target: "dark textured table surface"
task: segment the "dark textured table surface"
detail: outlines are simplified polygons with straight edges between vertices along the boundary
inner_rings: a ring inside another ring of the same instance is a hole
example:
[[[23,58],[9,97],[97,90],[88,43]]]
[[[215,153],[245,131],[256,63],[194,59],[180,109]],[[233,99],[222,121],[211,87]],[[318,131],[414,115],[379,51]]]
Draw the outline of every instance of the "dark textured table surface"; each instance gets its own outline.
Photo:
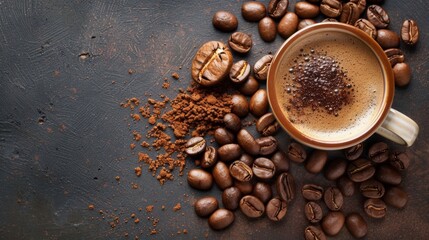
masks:
[[[217,10],[226,9],[236,14],[239,20],[238,30],[252,34],[254,41],[252,53],[245,57],[251,64],[268,52],[275,52],[284,40],[279,36],[270,44],[262,42],[257,32],[257,24],[244,21],[240,13],[242,1],[55,1],[7,0],[0,3],[0,239],[119,239],[129,232],[129,237],[165,239],[172,237],[185,238],[246,238],[301,239],[306,223],[302,211],[304,201],[300,195],[289,207],[287,217],[279,223],[272,223],[266,218],[250,220],[237,211],[235,223],[226,230],[217,232],[210,230],[206,219],[197,218],[191,205],[197,197],[206,195],[187,186],[185,177],[178,177],[176,168],[176,179],[161,186],[156,179],[144,170],[140,179],[134,175],[134,167],[138,165],[136,156],[130,150],[131,130],[143,126],[133,124],[129,117],[129,112],[118,105],[128,97],[144,97],[145,92],[157,96],[162,93],[172,98],[190,83],[189,69],[193,55],[201,44],[210,40],[226,41],[229,35],[215,30],[211,23],[211,17]],[[409,203],[403,211],[389,208],[386,218],[379,220],[367,219],[369,223],[368,239],[423,239],[429,235],[429,162],[428,59],[429,23],[427,15],[429,4],[426,0],[407,1],[385,0],[384,6],[391,18],[390,28],[398,33],[403,19],[412,18],[417,20],[421,31],[419,44],[414,47],[403,47],[407,62],[411,65],[413,73],[411,84],[405,88],[397,89],[393,107],[414,119],[420,126],[420,134],[414,145],[406,150],[412,160],[410,168],[403,176],[402,186],[409,192]],[[305,172],[302,166],[291,164],[299,188],[304,182],[320,182],[325,186],[329,185],[320,174],[315,176]],[[345,213],[355,210],[362,213],[360,197],[346,198]],[[282,132],[278,136],[283,150],[291,140]],[[335,239],[352,238],[345,227]],[[134,212],[141,222],[136,225],[130,216]],[[210,193],[220,198],[220,191],[215,186]],[[171,79],[172,72],[180,73],[180,80]],[[118,217],[119,223],[112,229],[109,223]],[[162,89],[165,77],[170,83],[170,88]],[[172,211],[177,202],[183,206],[179,211]],[[147,205],[155,205],[152,212],[144,211]],[[380,141],[380,136],[373,136],[368,142]],[[193,166],[193,162],[188,162],[185,173]],[[88,204],[94,204],[95,211],[88,210]],[[132,183],[138,183],[139,189],[132,189]],[[404,149],[394,144],[390,144],[393,149]],[[159,232],[155,235],[149,235],[154,228]],[[127,69],[135,69],[135,74],[129,74]],[[294,1],[290,1],[289,10],[293,9]],[[114,176],[121,176],[121,181],[117,182]],[[78,56],[83,53],[89,53],[83,57]]]

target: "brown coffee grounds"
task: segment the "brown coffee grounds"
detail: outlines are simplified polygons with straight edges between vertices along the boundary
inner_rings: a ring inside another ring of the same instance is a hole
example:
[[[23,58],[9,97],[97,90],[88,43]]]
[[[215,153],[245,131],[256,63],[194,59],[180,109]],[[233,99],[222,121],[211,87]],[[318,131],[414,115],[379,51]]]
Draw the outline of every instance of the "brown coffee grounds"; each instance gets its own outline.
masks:
[[[150,205],[146,206],[146,212],[152,212],[154,208],[154,205]]]
[[[181,209],[181,205],[182,204],[178,203],[173,207],[173,211],[175,211],[175,212]]]
[[[173,72],[171,76],[175,79],[177,79],[175,80],[179,79],[180,76],[179,75],[177,72],[174,72],[174,74]]]
[[[96,207],[92,204],[89,204],[88,207],[89,210],[94,210],[95,208]]]
[[[135,143],[131,143],[130,145],[130,149],[133,150],[136,146],[136,144]]]
[[[142,173],[142,171],[141,167],[138,167],[134,168],[134,169],[136,176],[140,177]]]

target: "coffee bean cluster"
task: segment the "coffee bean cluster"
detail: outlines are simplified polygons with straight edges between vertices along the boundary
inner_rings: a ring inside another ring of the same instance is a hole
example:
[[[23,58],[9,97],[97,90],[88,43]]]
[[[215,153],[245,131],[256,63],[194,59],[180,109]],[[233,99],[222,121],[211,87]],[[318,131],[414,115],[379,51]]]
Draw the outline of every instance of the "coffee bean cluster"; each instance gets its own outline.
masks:
[[[327,180],[335,181],[336,185],[325,187],[311,183],[304,184],[301,189],[302,196],[307,202],[304,208],[305,217],[312,224],[304,230],[305,240],[326,239],[326,235],[331,236],[337,235],[345,225],[353,237],[360,238],[367,234],[368,226],[365,218],[355,211],[346,216],[342,211],[346,197],[351,197],[358,191],[364,198],[362,205],[367,217],[374,218],[384,218],[387,212],[387,206],[402,209],[408,201],[408,195],[399,185],[402,180],[401,172],[407,169],[410,163],[408,156],[402,152],[390,151],[388,145],[382,141],[370,146],[365,155],[363,143],[344,150],[344,159],[338,159],[328,160],[328,152],[321,150],[314,150],[308,158],[296,162],[303,162],[307,171],[314,174],[322,172]],[[322,203],[326,206],[328,212],[324,213]],[[303,153],[301,155],[308,155]]]

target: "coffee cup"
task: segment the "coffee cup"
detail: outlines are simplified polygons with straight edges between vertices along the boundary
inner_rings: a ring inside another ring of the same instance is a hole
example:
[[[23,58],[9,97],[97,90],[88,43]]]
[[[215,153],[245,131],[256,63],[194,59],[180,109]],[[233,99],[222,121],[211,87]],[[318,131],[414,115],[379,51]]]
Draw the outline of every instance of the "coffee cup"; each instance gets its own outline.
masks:
[[[417,137],[420,128],[413,120],[401,113],[391,108],[395,89],[394,77],[390,63],[382,48],[371,37],[361,30],[350,25],[332,22],[313,24],[297,32],[286,40],[276,54],[272,62],[268,73],[267,82],[268,99],[274,115],[284,130],[294,139],[310,147],[329,150],[342,149],[350,147],[364,141],[375,133],[402,145],[411,146]]]

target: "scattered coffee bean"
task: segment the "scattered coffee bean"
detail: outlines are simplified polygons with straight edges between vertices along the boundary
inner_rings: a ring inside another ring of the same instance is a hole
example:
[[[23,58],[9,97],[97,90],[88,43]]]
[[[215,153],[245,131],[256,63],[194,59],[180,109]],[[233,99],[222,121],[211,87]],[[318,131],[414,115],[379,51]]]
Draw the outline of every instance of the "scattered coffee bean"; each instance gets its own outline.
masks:
[[[403,87],[409,84],[411,77],[411,70],[408,64],[406,63],[398,63],[393,67],[393,71],[395,80],[395,85],[401,87]]]
[[[232,186],[233,182],[233,180],[230,174],[228,166],[223,162],[217,162],[212,171],[212,175],[215,182],[218,187],[222,190],[223,190]]]
[[[276,151],[271,158],[271,160],[274,164],[276,169],[276,174],[278,174],[282,172],[286,172],[289,171],[289,167],[290,165],[289,160],[287,157],[286,153],[280,150]]]
[[[217,128],[214,133],[214,137],[216,142],[221,146],[227,144],[233,143],[235,140],[235,136],[231,132],[224,128]]]
[[[360,15],[360,11],[358,5],[352,2],[348,2],[348,3],[343,4],[342,8],[342,12],[340,16],[340,22],[352,25],[354,25],[357,20],[358,20]]]
[[[410,158],[408,156],[405,152],[395,152],[391,154],[389,159],[389,163],[397,169],[397,170],[402,171],[406,170],[409,166],[410,162]]]
[[[398,47],[400,42],[400,39],[398,35],[394,32],[390,30],[384,29],[380,29],[377,31],[377,35],[376,40],[383,49],[394,48]]]
[[[215,230],[219,230],[224,229],[231,225],[234,221],[235,217],[233,212],[229,210],[225,209],[217,209],[210,217],[208,221],[210,227]]]
[[[341,177],[345,173],[347,168],[347,164],[346,160],[340,159],[335,159],[333,160],[328,162],[324,172],[324,175],[326,179],[333,181]]]
[[[298,24],[298,28],[297,29],[299,30],[304,29],[304,28],[317,23],[316,22],[316,21],[312,19],[304,19],[300,20]]]
[[[324,193],[324,201],[326,205],[329,209],[333,211],[337,211],[341,210],[344,201],[343,196],[341,192],[338,188],[334,187],[330,187],[326,189]]]
[[[248,79],[240,86],[238,90],[243,94],[246,95],[250,96],[254,94],[259,88],[259,83],[254,77],[250,75]]]
[[[305,199],[309,201],[317,201],[321,199],[323,197],[324,191],[323,187],[320,186],[315,184],[304,184],[301,190],[302,195],[304,198]]]
[[[388,204],[393,207],[401,209],[404,208],[408,201],[408,194],[400,187],[396,186],[392,186],[386,190],[383,200]]]
[[[191,169],[188,173],[187,177],[187,181],[190,186],[196,189],[201,190],[208,190],[212,187],[213,183],[213,178],[211,174],[201,169]]]
[[[254,93],[251,98],[249,102],[249,105],[250,111],[255,117],[259,117],[267,113],[269,106],[267,92],[265,89],[260,89]]]
[[[262,157],[255,159],[255,161],[253,163],[252,170],[254,175],[257,177],[261,179],[267,180],[273,178],[275,174],[275,166],[273,162],[269,159],[267,158]]]
[[[219,11],[214,14],[214,15],[212,19],[212,23],[215,28],[221,31],[228,32],[234,31],[237,27],[238,25],[238,21],[236,17],[233,13],[226,11]]]
[[[360,15],[365,11],[366,7],[366,0],[351,0],[349,1],[356,4],[358,8],[359,14]]]
[[[264,203],[264,204],[268,202],[272,197],[272,192],[271,185],[267,183],[262,182],[258,182],[254,185],[252,195],[256,197]]]
[[[353,195],[355,191],[355,183],[351,180],[350,180],[348,176],[344,175],[338,179],[337,182],[337,187],[339,188],[343,195],[348,197]]]
[[[197,200],[194,205],[194,209],[197,215],[201,217],[207,217],[213,213],[214,211],[218,209],[219,205],[217,199],[213,197],[209,196],[205,197],[203,197]]]
[[[254,66],[254,73],[255,77],[259,80],[266,80],[269,68],[271,64],[272,58],[273,60],[273,55],[272,55],[269,54],[264,56],[257,61]],[[261,88],[260,90],[262,90]]]
[[[295,13],[301,18],[314,18],[318,16],[320,11],[318,5],[312,4],[308,2],[302,1],[295,3]]]
[[[218,151],[217,149],[219,160],[226,162],[228,162],[239,159],[242,153],[242,149],[241,148],[238,144],[232,143],[230,144],[226,144],[218,148]]]
[[[268,203],[266,207],[266,214],[269,219],[273,221],[278,221],[282,220],[285,216],[287,212],[287,202],[282,200],[281,199],[276,197],[276,198],[271,199]]]
[[[234,182],[234,186],[238,188],[243,195],[247,195],[252,193],[253,189],[253,184],[250,182],[243,182],[236,180]]]
[[[387,207],[385,203],[380,199],[367,199],[364,204],[364,210],[366,214],[370,217],[375,218],[382,218],[385,216],[387,209]]]
[[[266,8],[264,4],[260,2],[254,1],[248,1],[244,3],[243,3],[241,8],[241,12],[243,17],[246,21],[255,22],[257,22],[266,16]]]
[[[214,147],[210,146],[208,147],[207,147],[201,160],[201,167],[204,168],[209,168],[213,166],[217,163],[218,156],[217,151]]]
[[[347,228],[353,237],[357,238],[361,238],[367,235],[368,229],[367,223],[366,222],[362,216],[358,213],[350,213],[346,218],[345,223]]]
[[[305,165],[306,170],[311,173],[316,174],[322,171],[322,170],[326,163],[328,158],[328,154],[327,151],[321,150],[314,150],[312,154],[310,156],[308,160]]]
[[[278,144],[277,139],[271,136],[265,136],[267,137],[263,137],[256,139],[256,141],[259,145],[260,146],[260,150],[259,154],[262,155],[269,155],[273,153],[277,150]]]
[[[370,5],[367,9],[367,17],[370,22],[377,28],[386,28],[390,22],[389,16],[383,8],[377,5]]]
[[[335,18],[341,15],[342,11],[342,4],[340,0],[322,0],[320,6],[320,11],[326,16],[331,18]]]
[[[372,163],[369,160],[361,158],[356,160],[349,163],[347,169],[347,173],[350,179],[355,182],[362,182],[371,178],[375,173],[375,168]]]
[[[376,163],[381,163],[387,161],[389,157],[389,149],[387,144],[383,142],[379,142],[377,143],[376,143],[371,146],[368,151],[368,155],[369,159]]]
[[[277,27],[277,30],[280,36],[286,39],[287,38],[297,31],[298,25],[299,20],[297,15],[293,12],[287,12],[281,19]]]
[[[323,212],[321,206],[315,202],[310,201],[312,202],[307,202],[304,208],[304,212],[307,219],[312,223],[316,223],[320,221],[323,217]]]
[[[289,2],[288,0],[270,0],[269,4],[268,5],[268,16],[269,16],[275,19],[279,19],[283,17],[287,12],[287,9]]]
[[[313,226],[309,226],[305,228],[304,233],[305,240],[325,240],[327,239],[324,233],[319,227]]]
[[[411,19],[408,19],[403,22],[401,30],[401,37],[404,42],[405,43],[409,45],[414,45],[418,42],[419,36],[419,29],[417,24],[416,21],[415,21]]]
[[[257,120],[256,125],[256,129],[261,135],[265,136],[269,136],[274,134],[278,131],[279,127],[279,125],[273,113],[266,113]]]
[[[239,160],[243,162],[250,167],[254,166],[253,165],[254,159],[250,154],[244,153],[243,153],[240,158]]]
[[[239,53],[246,53],[250,51],[253,45],[253,42],[251,36],[245,33],[241,32],[234,32],[230,37],[228,41],[228,43],[231,49]]]
[[[360,191],[363,196],[367,198],[379,198],[383,197],[384,193],[385,193],[385,189],[382,183],[373,179],[370,179],[360,183]]]
[[[349,160],[355,160],[359,158],[362,155],[363,151],[363,145],[364,144],[360,143],[356,145],[344,150],[345,157]]]
[[[276,25],[273,19],[269,17],[265,17],[261,19],[258,24],[258,29],[260,37],[266,42],[271,42],[275,40],[277,33]]]
[[[222,202],[225,208],[229,210],[235,210],[239,207],[239,203],[241,198],[241,194],[240,190],[236,187],[233,186],[233,187],[226,188],[222,193]]]
[[[231,68],[233,62],[233,58],[231,53],[229,49],[222,43],[217,41],[211,41],[202,45],[200,49],[197,52],[192,62],[192,69],[191,71],[193,80],[203,86],[212,86],[218,84],[228,75]]]
[[[253,172],[251,167],[247,166],[244,162],[238,161],[234,161],[230,166],[229,168],[231,176],[237,180],[242,182],[251,180],[253,176]]]
[[[381,165],[380,165],[377,170],[376,177],[381,182],[393,185],[397,185],[401,183],[402,179],[400,172],[393,167],[393,166],[385,164]]]
[[[231,132],[236,133],[240,130],[242,125],[241,126],[241,121],[239,117],[236,114],[232,113],[228,113],[224,115],[223,121],[224,123],[226,128],[231,131]]]
[[[192,137],[194,138],[190,138],[185,145],[185,151],[188,155],[193,156],[199,155],[200,154],[204,152],[206,148],[206,141],[204,138],[200,137]]]
[[[260,146],[259,145],[251,134],[245,129],[242,129],[238,132],[237,137],[237,141],[240,146],[248,153],[252,155],[256,155],[259,154],[260,150]]]
[[[331,211],[326,214],[326,215],[322,220],[321,225],[323,229],[323,230],[327,235],[334,236],[338,234],[340,232],[344,225],[345,219],[345,217],[343,213],[338,211]]]
[[[401,49],[395,48],[385,49],[385,54],[386,54],[391,65],[393,68],[397,63],[401,63],[404,62],[405,58],[405,56]]]
[[[289,173],[282,173],[277,177],[276,182],[276,189],[278,194],[281,199],[287,202],[289,202],[293,200],[295,196],[295,195],[296,188],[295,183],[293,176]]]
[[[230,79],[235,83],[244,83],[248,78],[250,74],[250,66],[247,61],[243,60],[241,60],[232,65],[229,75]]]
[[[377,34],[377,30],[373,24],[369,21],[367,19],[359,18],[355,23],[355,27],[356,27],[363,31],[367,34],[374,39],[376,39]]]
[[[297,163],[301,163],[304,162],[307,156],[306,152],[302,145],[298,143],[294,142],[288,146],[288,152],[287,152],[289,159]]]
[[[242,213],[251,218],[256,218],[262,216],[265,211],[265,207],[263,202],[256,197],[255,197],[251,195],[247,195],[240,199],[240,209]]]
[[[232,97],[231,101],[232,103],[231,112],[235,114],[240,117],[244,117],[248,115],[249,109],[249,104],[246,97],[244,95],[240,94],[233,94]]]

